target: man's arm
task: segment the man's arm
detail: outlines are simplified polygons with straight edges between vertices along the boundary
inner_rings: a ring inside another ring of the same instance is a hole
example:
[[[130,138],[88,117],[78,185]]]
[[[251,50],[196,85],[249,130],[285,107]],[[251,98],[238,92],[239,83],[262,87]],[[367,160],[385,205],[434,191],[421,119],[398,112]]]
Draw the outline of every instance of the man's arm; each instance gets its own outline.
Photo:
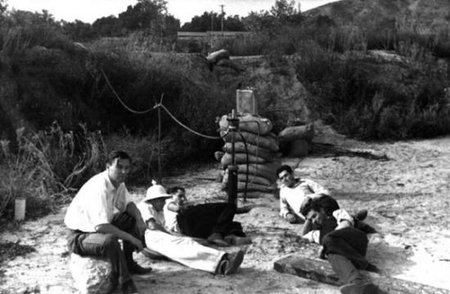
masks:
[[[286,216],[289,212],[289,206],[286,200],[281,191],[280,192],[280,216],[284,218],[286,218]]]
[[[145,221],[144,221],[140,212],[134,202],[129,202],[126,207],[126,212],[130,215],[135,218],[136,222],[136,225],[140,236],[143,236],[145,232],[146,226]]]
[[[162,225],[155,221],[156,220],[152,218],[147,221],[147,228],[151,230],[157,230],[171,234],[162,226]]]
[[[311,180],[307,180],[307,183],[309,188],[312,192],[314,194],[310,195],[307,196],[310,196],[312,198],[319,197],[323,195],[330,195],[330,192],[321,185]]]
[[[111,224],[107,223],[103,224],[101,224],[96,226],[96,232],[104,234],[111,234],[120,239],[131,243],[136,247],[137,247],[138,252],[142,250],[143,249],[143,245],[141,241],[130,234],[126,232],[121,230],[115,226]]]

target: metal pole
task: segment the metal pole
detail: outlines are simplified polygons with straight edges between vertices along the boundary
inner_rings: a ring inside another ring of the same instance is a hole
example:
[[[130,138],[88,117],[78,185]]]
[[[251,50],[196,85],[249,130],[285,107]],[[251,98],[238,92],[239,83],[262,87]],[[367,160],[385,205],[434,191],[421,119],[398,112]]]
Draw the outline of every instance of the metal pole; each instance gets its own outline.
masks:
[[[235,109],[233,109],[230,117],[227,118],[229,125],[229,129],[231,136],[231,141],[232,147],[231,152],[232,158],[231,163],[228,167],[228,203],[237,205],[237,191],[238,171],[238,167],[236,163],[235,156],[235,135],[238,130],[239,126],[239,120],[236,116]]]

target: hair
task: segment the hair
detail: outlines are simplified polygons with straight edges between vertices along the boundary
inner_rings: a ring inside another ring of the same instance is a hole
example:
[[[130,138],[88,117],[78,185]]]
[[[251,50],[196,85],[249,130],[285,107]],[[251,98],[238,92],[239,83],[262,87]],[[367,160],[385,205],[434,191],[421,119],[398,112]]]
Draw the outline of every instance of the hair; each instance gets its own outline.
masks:
[[[175,187],[170,187],[167,191],[168,194],[173,194],[177,192],[179,190],[183,191],[184,192],[185,192],[185,188],[184,188],[180,186],[173,186]]]
[[[306,217],[308,213],[312,210],[319,212],[321,207],[320,202],[320,198],[309,198],[305,204],[304,203],[300,209],[300,213]]]
[[[276,172],[277,178],[278,176],[281,172],[286,171],[291,174],[293,173],[293,172],[292,168],[288,165],[283,165],[278,168],[277,168]]]
[[[117,157],[117,159],[127,159],[131,162],[132,160],[130,155],[124,151],[120,150],[114,150],[108,154],[107,163],[111,165]]]

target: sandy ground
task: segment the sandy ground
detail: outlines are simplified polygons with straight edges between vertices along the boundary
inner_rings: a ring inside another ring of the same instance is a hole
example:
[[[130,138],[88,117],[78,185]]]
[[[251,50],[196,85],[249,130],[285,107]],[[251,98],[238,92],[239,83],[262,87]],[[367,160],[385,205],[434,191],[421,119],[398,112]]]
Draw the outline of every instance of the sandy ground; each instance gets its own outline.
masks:
[[[450,290],[450,220],[449,216],[450,168],[450,137],[421,141],[412,141],[392,143],[364,143],[346,139],[341,136],[322,136],[318,135],[316,141],[332,143],[354,150],[370,151],[375,154],[384,154],[389,157],[388,161],[372,160],[360,157],[315,155],[303,159],[285,158],[284,162],[297,167],[296,174],[316,180],[330,189],[341,205],[351,211],[361,208],[369,209],[368,223],[374,225],[381,233],[372,235],[368,258],[390,275]],[[246,204],[255,206],[249,213],[236,216],[254,242],[247,247],[247,253],[241,268],[235,276],[217,277],[207,273],[190,269],[170,261],[153,261],[140,254],[135,255],[139,263],[153,266],[154,270],[150,275],[135,277],[140,293],[339,293],[338,288],[287,274],[278,273],[273,268],[274,261],[289,254],[298,253],[318,257],[319,246],[306,243],[297,236],[301,225],[290,225],[278,217],[278,201],[273,196],[260,199],[249,199]],[[24,223],[18,231],[2,233],[1,240],[34,246],[37,251],[5,262],[0,271],[0,293],[77,293],[67,266],[68,258],[65,245],[63,219],[65,208],[57,213],[38,220]],[[224,200],[226,196],[219,189],[219,183],[212,180],[218,173],[218,169],[212,165],[163,180],[165,185],[181,184],[187,187],[188,197],[198,202]],[[144,189],[135,193],[135,200],[142,198]]]

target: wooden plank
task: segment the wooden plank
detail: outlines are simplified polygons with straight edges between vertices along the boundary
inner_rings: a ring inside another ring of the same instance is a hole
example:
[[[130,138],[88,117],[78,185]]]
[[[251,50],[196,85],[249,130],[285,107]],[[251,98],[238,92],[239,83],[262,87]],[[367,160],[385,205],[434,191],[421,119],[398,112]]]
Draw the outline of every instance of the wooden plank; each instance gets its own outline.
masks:
[[[342,283],[332,269],[329,263],[325,260],[318,259],[297,255],[290,255],[279,260],[274,263],[274,269],[279,272],[286,273],[321,282],[340,286]],[[412,293],[435,294],[450,294],[450,290],[435,287],[414,282],[396,278],[377,274],[372,272],[362,271],[362,273],[383,290],[390,294]]]

